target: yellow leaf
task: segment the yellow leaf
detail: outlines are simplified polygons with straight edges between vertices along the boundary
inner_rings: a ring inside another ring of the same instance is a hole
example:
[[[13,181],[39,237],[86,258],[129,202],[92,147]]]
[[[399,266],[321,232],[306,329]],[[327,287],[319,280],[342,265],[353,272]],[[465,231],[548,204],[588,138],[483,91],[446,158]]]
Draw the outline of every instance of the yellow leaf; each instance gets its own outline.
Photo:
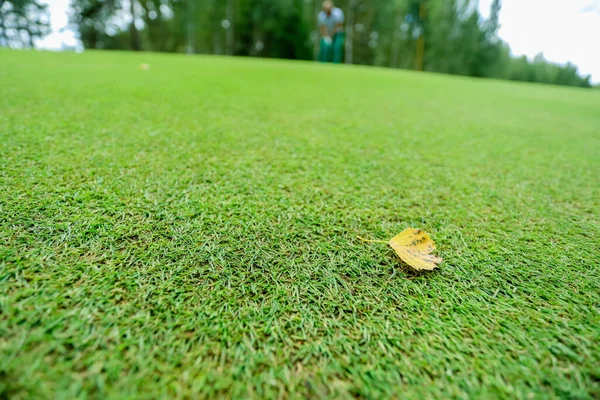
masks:
[[[394,250],[399,257],[410,266],[417,270],[433,270],[438,264],[442,262],[442,258],[437,257],[433,253],[436,247],[434,242],[431,238],[429,234],[419,229],[409,228],[403,231],[399,234],[395,236],[387,242]],[[379,241],[367,240],[359,237],[360,240],[371,242],[385,242]]]

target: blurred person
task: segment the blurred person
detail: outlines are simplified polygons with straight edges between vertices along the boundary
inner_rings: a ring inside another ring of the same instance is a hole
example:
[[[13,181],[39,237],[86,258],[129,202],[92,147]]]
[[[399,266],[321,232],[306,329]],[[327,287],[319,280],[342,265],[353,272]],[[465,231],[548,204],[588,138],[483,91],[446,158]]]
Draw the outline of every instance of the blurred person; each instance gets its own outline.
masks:
[[[322,3],[322,10],[318,15],[318,21],[321,37],[319,51],[318,61],[325,62],[341,63],[342,61],[345,36],[343,31],[344,17],[343,11],[339,8],[335,7],[333,1],[327,0]]]

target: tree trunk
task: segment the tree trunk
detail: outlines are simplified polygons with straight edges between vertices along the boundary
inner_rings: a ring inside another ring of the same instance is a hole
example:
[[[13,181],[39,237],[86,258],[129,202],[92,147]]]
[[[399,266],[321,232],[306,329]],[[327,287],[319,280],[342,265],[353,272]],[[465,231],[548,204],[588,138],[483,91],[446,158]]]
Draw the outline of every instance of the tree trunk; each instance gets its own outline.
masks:
[[[421,23],[421,34],[417,40],[417,44],[415,62],[415,69],[419,71],[424,71],[425,38],[425,21],[427,14],[426,3],[425,5],[426,0],[423,0],[420,5],[419,14],[420,19]]]
[[[401,29],[402,21],[402,15],[400,7],[396,6],[397,9],[396,14],[395,22],[394,26],[391,41],[390,68],[398,68],[398,60],[400,44],[400,37],[399,39]]]
[[[226,31],[226,55],[233,55],[234,51],[234,20],[233,22],[234,16],[234,0],[227,0],[226,18],[229,23],[229,25]]]
[[[89,47],[91,47],[93,49],[97,49],[98,47],[98,31],[94,28],[92,28],[89,34]],[[84,45],[87,49],[88,46],[84,41]]]
[[[416,47],[415,68],[415,70],[419,71],[423,71],[424,67],[424,49],[425,45],[424,36],[422,33],[417,40]]]
[[[130,11],[132,19],[130,26],[130,32],[131,46],[132,50],[137,51],[141,51],[141,44],[139,32],[135,26],[135,22],[137,19],[135,8],[136,4],[136,0],[130,0]]]
[[[316,60],[319,52],[320,40],[320,28],[317,21],[318,19],[318,15],[321,10],[321,4],[320,0],[310,0],[313,2],[313,6],[311,9],[312,13],[311,18],[314,24],[313,35],[313,59]]]
[[[353,60],[353,50],[354,32],[354,28],[355,8],[356,0],[350,0],[349,3],[347,12],[346,25],[346,31],[345,54],[345,63],[352,64]]]
[[[31,49],[35,48],[34,42],[34,38],[32,33],[31,30],[32,29],[26,28],[25,30],[27,34],[28,38],[28,42]]]
[[[187,54],[195,54],[195,29],[194,25],[195,11],[195,0],[188,0],[188,4],[187,27],[187,41],[186,50]]]

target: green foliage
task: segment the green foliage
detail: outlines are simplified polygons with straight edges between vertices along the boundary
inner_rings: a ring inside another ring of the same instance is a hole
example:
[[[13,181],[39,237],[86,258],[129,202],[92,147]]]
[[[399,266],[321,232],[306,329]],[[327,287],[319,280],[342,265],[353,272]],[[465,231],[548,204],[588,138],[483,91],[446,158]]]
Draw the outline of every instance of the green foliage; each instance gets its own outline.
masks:
[[[42,37],[49,33],[49,25],[47,5],[39,0],[0,0],[0,47],[13,47],[17,48],[30,47],[34,47],[34,40]]]
[[[0,50],[0,315],[0,398],[55,399],[219,398],[588,399],[599,398],[600,332],[600,216],[599,91],[393,71],[377,68],[344,68],[288,61],[123,52],[45,53]],[[418,274],[401,265],[391,248],[368,247],[354,238],[358,235],[387,238],[412,225],[432,233],[444,262],[436,273]]]
[[[471,0],[337,0],[336,5],[343,9],[346,15],[346,61],[356,64],[387,66],[394,68],[414,68],[416,61],[417,38],[423,36],[425,44],[424,69],[429,71],[478,77],[488,77],[575,86],[590,87],[589,77],[581,77],[573,65],[560,66],[548,63],[511,57],[509,47],[498,38],[500,0],[493,0],[488,20],[484,20]],[[140,33],[140,48],[155,51],[218,54],[295,59],[312,59],[318,46],[317,36],[316,15],[320,9],[321,0],[132,0],[136,5],[138,23],[144,26]],[[124,3],[120,0],[73,0],[73,20],[78,26],[85,46],[91,48],[136,49],[138,31],[131,24],[126,27],[116,25],[118,13],[132,14],[131,9],[123,9]]]
[[[430,2],[426,38],[426,45],[425,66],[426,70],[454,74],[469,75],[471,62],[469,58],[473,58],[478,50],[479,34],[479,28],[476,14],[472,14],[470,18],[462,18],[457,9],[456,0],[437,0]]]
[[[591,88],[590,76],[581,77],[576,66],[570,63],[563,65],[552,63],[545,60],[542,54],[538,54],[531,63],[525,56],[517,58],[511,59],[508,65],[506,77],[512,80],[534,82],[545,83],[567,86],[577,86],[587,88]]]
[[[122,49],[127,48],[127,38],[119,32],[120,28],[114,21],[115,14],[121,7],[121,0],[71,0],[71,22],[77,27],[81,41],[86,48],[95,49],[101,48],[114,49]]]
[[[140,18],[144,23],[144,29],[141,31],[143,47],[148,50],[162,52],[170,52],[183,51],[185,46],[186,20],[186,12],[191,12],[178,2],[159,0],[139,1],[142,11]],[[173,7],[179,12],[172,12]]]
[[[239,3],[239,12],[236,16],[239,23],[235,23],[236,47],[235,54],[268,57],[295,59],[311,59],[313,51],[310,41],[309,28],[303,17],[303,0],[251,0]]]

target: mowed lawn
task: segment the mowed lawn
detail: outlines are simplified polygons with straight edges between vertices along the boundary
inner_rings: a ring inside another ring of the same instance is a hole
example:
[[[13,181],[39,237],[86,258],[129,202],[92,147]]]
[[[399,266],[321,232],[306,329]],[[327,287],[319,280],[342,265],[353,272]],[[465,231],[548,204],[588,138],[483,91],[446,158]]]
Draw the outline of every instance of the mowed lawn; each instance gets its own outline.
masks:
[[[475,79],[372,68],[324,65],[304,62],[119,52],[43,53],[0,50],[0,398],[218,398],[355,397],[374,398],[592,398],[600,395],[600,91]],[[387,240],[409,226],[430,232],[444,261],[434,272],[416,273],[400,261],[388,245],[360,242],[356,236]]]

